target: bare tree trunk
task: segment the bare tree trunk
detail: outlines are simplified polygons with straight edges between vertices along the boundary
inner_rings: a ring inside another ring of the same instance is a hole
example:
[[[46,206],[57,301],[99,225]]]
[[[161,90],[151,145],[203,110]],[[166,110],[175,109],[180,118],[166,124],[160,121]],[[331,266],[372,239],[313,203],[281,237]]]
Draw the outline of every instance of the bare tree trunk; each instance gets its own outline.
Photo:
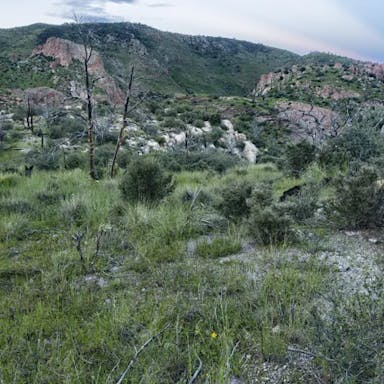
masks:
[[[110,171],[110,177],[113,178],[114,176],[114,170],[117,159],[118,153],[123,141],[124,133],[124,131],[128,124],[127,121],[128,113],[128,109],[131,97],[134,72],[134,66],[132,66],[131,71],[128,88],[126,99],[124,107],[123,118],[122,125],[119,131],[119,133],[112,161]]]
[[[27,125],[28,129],[30,129],[33,134],[34,130],[33,117],[33,112],[31,104],[29,97],[28,96],[27,103],[27,118],[26,116],[27,121]]]
[[[91,178],[95,180],[97,178],[95,172],[94,157],[95,146],[94,139],[94,129],[93,108],[92,91],[92,87],[90,79],[89,68],[89,63],[92,56],[92,46],[90,49],[85,42],[84,45],[84,66],[85,82],[87,98],[87,111],[88,133],[89,157],[89,174]]]

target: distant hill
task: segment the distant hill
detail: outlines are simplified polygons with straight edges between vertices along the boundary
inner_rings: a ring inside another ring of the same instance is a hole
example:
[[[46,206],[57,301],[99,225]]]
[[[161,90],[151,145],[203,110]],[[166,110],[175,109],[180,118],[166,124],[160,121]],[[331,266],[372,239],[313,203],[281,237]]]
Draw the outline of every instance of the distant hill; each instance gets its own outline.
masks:
[[[203,93],[221,95],[245,95],[249,93],[262,74],[296,63],[301,60],[299,55],[283,50],[233,39],[199,36],[190,36],[160,31],[141,24],[123,23],[81,24],[84,34],[91,34],[94,47],[100,55],[105,70],[116,82],[117,86],[121,88],[131,65],[135,64],[143,88],[162,93]],[[58,88],[65,93],[69,93],[69,85],[73,77],[73,67],[51,65],[55,59],[44,54],[36,54],[36,47],[45,45],[48,39],[57,38],[81,44],[82,40],[78,25],[68,24],[57,26],[36,24],[26,27],[0,30],[0,89],[15,88],[22,89],[45,86]],[[66,52],[55,52],[56,58]]]

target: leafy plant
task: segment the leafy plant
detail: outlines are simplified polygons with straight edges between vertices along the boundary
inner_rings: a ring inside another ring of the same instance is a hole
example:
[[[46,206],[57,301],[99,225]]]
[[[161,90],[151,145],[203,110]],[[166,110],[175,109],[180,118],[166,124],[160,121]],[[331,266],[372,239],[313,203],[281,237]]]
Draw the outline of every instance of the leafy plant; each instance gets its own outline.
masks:
[[[336,195],[331,204],[331,216],[339,225],[354,228],[362,228],[380,226],[384,223],[384,188],[378,180],[378,173],[377,169],[371,166],[362,166],[362,167],[349,173],[344,177],[340,178],[336,184]]]
[[[155,202],[160,200],[173,190],[172,176],[165,173],[158,163],[152,157],[141,157],[133,160],[128,166],[127,172],[123,176],[120,182],[119,187],[122,194],[123,198],[133,202]]]
[[[316,151],[316,147],[312,144],[305,140],[297,143],[288,145],[286,151],[285,158],[286,161],[284,165],[287,172],[291,175],[295,177],[299,177],[303,172],[315,159]]]

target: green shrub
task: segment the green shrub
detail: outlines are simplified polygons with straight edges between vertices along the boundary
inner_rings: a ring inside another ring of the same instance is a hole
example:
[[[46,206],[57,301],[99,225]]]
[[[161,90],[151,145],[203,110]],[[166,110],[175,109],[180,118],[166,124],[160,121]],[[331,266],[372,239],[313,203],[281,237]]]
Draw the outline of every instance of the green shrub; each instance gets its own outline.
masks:
[[[129,164],[126,174],[122,178],[119,185],[123,198],[133,202],[154,202],[160,200],[172,191],[173,186],[172,181],[172,176],[165,173],[156,160],[150,157],[138,157]]]
[[[85,136],[86,125],[84,121],[80,119],[71,118],[67,117],[63,117],[65,118],[58,119],[50,124],[48,128],[48,136],[52,139],[58,139],[63,137],[67,137],[74,134],[80,135],[83,131]]]
[[[253,187],[251,195],[247,202],[248,207],[254,209],[262,209],[273,204],[273,197],[272,184],[267,182],[262,182],[264,183],[259,183]]]
[[[32,165],[41,170],[56,170],[59,168],[60,152],[53,148],[47,148],[42,149],[41,151],[33,150],[27,153],[25,157],[25,162]]]
[[[295,177],[299,177],[308,166],[315,160],[316,152],[316,147],[312,144],[305,140],[294,144],[288,145],[285,156],[286,157],[284,165],[285,168],[288,173],[289,174]]]
[[[199,189],[194,191],[188,190],[183,191],[181,198],[182,202],[186,203],[197,204],[204,206],[211,206],[215,199],[213,195],[205,190],[203,190]]]
[[[124,148],[121,148],[118,154],[117,161],[118,166],[123,169],[126,169],[132,158],[134,156],[131,150],[128,150]]]
[[[382,135],[374,127],[357,125],[348,129],[339,136],[329,141],[322,149],[319,156],[320,164],[325,167],[340,167],[340,165],[347,165],[353,161],[357,161],[366,162],[375,157],[379,157],[383,153],[384,147],[384,140]]]
[[[211,132],[207,134],[207,138],[208,142],[212,142],[216,147],[219,143],[219,141],[222,137],[224,133],[223,129],[217,126],[213,128]]]
[[[69,169],[69,170],[78,168],[83,169],[85,168],[87,159],[83,152],[73,151],[68,154],[65,158],[65,169]]]
[[[290,216],[296,221],[302,221],[311,218],[315,212],[318,207],[318,203],[320,190],[320,185],[314,183],[303,186],[300,192],[296,196],[292,196],[288,197],[284,203],[282,203],[282,209]]]
[[[263,245],[268,245],[288,243],[293,240],[292,220],[288,215],[284,214],[275,206],[270,206],[263,209],[256,207],[252,207],[250,216],[247,222],[248,230],[249,234],[253,237],[258,244]]]
[[[249,207],[247,203],[247,199],[251,196],[252,190],[252,184],[247,181],[237,181],[224,186],[220,192],[221,197],[220,201],[217,205],[217,209],[227,218],[234,218],[234,219],[248,216],[249,212]]]
[[[380,226],[384,224],[384,188],[378,180],[378,170],[371,166],[363,166],[357,170],[353,170],[344,177],[339,179],[336,183],[336,193],[335,198],[331,204],[333,218],[339,225],[354,228],[362,228]]]
[[[211,125],[216,126],[220,126],[221,122],[221,117],[220,113],[213,113],[208,117],[208,121],[209,121]]]

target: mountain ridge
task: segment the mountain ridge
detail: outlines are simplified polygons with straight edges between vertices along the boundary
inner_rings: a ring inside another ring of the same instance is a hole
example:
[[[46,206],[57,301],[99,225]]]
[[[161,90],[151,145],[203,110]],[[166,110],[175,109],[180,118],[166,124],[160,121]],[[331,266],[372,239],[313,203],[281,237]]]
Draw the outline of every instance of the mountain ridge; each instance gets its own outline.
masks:
[[[263,74],[282,68],[305,62],[305,57],[285,50],[247,41],[220,37],[214,37],[199,35],[195,36],[163,31],[141,24],[124,22],[126,23],[101,23],[53,25],[38,23],[28,26],[9,29],[0,29],[0,66],[4,75],[0,81],[0,89],[17,88],[26,89],[30,87],[52,86],[52,78],[45,57],[31,57],[31,53],[37,46],[45,44],[49,38],[61,38],[78,44],[82,44],[80,29],[87,34],[92,34],[94,47],[100,54],[104,62],[106,72],[116,80],[120,87],[124,88],[124,80],[127,76],[127,67],[135,65],[142,87],[156,92],[173,94],[178,93],[202,93],[222,95],[248,95]],[[34,78],[24,74],[31,69],[29,67],[24,71],[20,67],[29,63],[36,69]],[[328,60],[337,60],[338,56],[332,57]]]

